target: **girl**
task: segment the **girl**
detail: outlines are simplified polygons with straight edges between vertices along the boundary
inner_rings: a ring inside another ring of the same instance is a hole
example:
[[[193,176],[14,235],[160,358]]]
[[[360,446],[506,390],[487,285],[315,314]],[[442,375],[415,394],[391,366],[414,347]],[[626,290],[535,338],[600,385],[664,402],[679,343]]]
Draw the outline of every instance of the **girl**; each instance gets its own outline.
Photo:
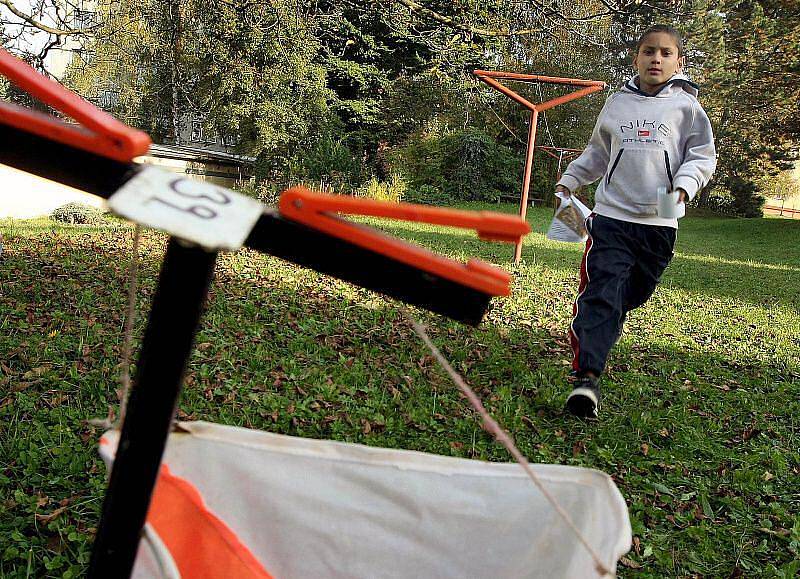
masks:
[[[698,87],[682,74],[685,59],[682,40],[675,29],[660,25],[648,29],[638,40],[633,66],[638,73],[606,101],[585,151],[567,167],[555,189],[568,195],[578,188],[603,178],[596,191],[596,205],[586,224],[589,234],[581,266],[579,293],[574,305],[570,336],[573,353],[573,389],[567,400],[566,409],[579,417],[597,417],[600,398],[598,382],[610,350],[619,338],[627,312],[642,305],[649,299],[672,256],[678,225],[677,218],[659,216],[657,212],[657,190],[662,187],[677,194],[678,205],[690,200],[707,184],[716,166],[716,156],[712,131],[708,117],[697,100]]]

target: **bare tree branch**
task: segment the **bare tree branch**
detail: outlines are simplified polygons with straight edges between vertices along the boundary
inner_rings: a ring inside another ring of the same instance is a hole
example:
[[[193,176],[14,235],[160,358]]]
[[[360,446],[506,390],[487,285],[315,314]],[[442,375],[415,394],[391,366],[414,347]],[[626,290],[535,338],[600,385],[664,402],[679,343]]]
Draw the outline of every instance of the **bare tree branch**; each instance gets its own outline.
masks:
[[[574,16],[565,14],[550,6],[537,2],[533,2],[539,10],[541,24],[537,27],[517,30],[505,29],[490,29],[473,26],[456,21],[455,19],[425,7],[414,0],[393,0],[397,3],[407,8],[411,11],[419,15],[446,25],[454,29],[479,36],[490,37],[503,37],[526,36],[540,34],[548,30],[548,23],[557,21],[568,22],[589,22],[620,11],[620,8],[604,0],[604,4],[609,10],[584,15]]]
[[[0,4],[6,6],[11,13],[30,26],[56,36],[85,35],[91,31],[80,29],[73,29],[69,28],[65,29],[51,27],[36,19],[32,16],[21,11],[17,8],[11,0],[0,0]]]

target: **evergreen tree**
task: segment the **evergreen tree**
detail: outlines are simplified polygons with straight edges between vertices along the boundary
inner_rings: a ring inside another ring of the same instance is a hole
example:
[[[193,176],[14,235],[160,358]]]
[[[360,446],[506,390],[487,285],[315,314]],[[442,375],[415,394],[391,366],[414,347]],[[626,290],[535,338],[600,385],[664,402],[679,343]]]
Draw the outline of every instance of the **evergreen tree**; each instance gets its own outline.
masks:
[[[714,181],[701,195],[701,204],[709,205],[714,191],[731,197],[736,213],[747,216],[759,215],[763,200],[758,185],[765,177],[789,168],[797,157],[797,148],[800,137],[800,84],[800,65],[795,56],[800,45],[800,5],[797,1],[749,0],[704,0],[695,5],[693,20],[688,28],[692,48],[689,61],[694,73],[703,86],[702,98],[714,128],[719,159]]]

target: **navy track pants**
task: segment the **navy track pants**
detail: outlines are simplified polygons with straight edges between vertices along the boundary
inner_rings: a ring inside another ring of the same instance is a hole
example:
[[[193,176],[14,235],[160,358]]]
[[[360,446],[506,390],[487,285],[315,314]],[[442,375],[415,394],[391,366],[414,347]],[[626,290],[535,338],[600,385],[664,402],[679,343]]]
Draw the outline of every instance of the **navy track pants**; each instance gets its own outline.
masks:
[[[573,318],[569,334],[574,356],[573,369],[578,372],[589,371],[599,376],[604,369],[609,352],[620,337],[627,312],[641,306],[651,297],[662,274],[672,258],[677,230],[671,227],[644,225],[593,214],[586,220],[589,233],[580,271],[580,284],[573,310]]]

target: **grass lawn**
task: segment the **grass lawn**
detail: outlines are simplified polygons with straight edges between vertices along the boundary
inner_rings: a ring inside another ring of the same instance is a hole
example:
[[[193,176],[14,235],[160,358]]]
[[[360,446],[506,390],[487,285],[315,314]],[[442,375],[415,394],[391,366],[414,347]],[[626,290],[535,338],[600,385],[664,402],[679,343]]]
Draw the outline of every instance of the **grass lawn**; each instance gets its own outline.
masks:
[[[511,298],[496,301],[485,323],[475,330],[420,311],[434,340],[532,461],[587,466],[611,473],[629,505],[635,545],[619,569],[622,577],[796,577],[800,568],[800,221],[686,218],[682,224],[675,258],[651,302],[630,315],[625,334],[611,358],[601,422],[583,423],[562,414],[570,352],[565,338],[577,281],[580,246],[546,241],[543,234],[551,210],[537,207],[530,216],[535,231],[527,240]],[[208,310],[191,363],[179,415],[186,420],[201,419],[307,437],[333,439],[495,461],[509,461],[511,457],[481,429],[475,415],[393,305],[378,296],[250,251],[221,256]],[[105,470],[95,450],[100,431],[85,422],[115,406],[132,228],[111,222],[104,228],[62,226],[42,221],[0,221],[6,249],[0,261],[0,577],[76,577],[86,569],[105,484]],[[394,233],[458,258],[474,255],[511,268],[511,246],[480,243],[472,234],[429,226],[385,226]],[[137,336],[141,333],[166,241],[161,233],[145,233]]]

